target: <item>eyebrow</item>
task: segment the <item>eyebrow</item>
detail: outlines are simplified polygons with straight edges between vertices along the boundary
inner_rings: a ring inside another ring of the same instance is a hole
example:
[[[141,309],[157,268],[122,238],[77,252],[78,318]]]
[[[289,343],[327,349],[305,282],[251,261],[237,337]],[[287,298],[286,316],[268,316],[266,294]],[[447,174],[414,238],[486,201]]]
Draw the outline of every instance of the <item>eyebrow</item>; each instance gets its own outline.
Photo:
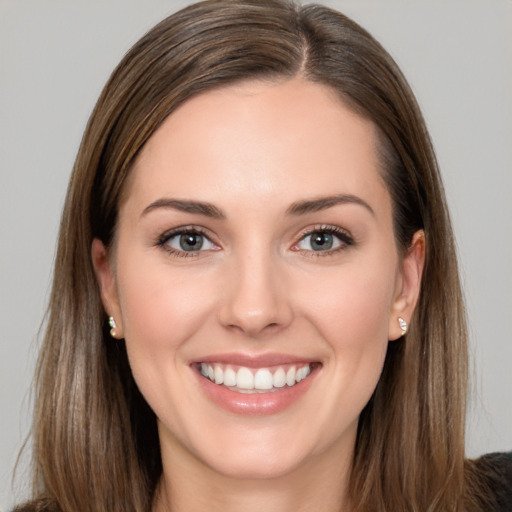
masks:
[[[197,214],[216,219],[225,219],[225,214],[217,207],[211,203],[191,200],[185,200],[165,198],[161,198],[153,202],[144,209],[140,217],[142,217],[155,210],[160,209],[172,209],[188,213]]]
[[[287,210],[287,214],[292,215],[302,215],[327,209],[340,204],[354,204],[359,205],[365,208],[375,217],[375,213],[371,206],[365,201],[359,197],[351,194],[339,194],[330,196],[298,201],[292,204]]]
[[[362,206],[366,209],[373,215],[375,215],[374,211],[368,203],[359,197],[351,194],[339,194],[336,195],[298,201],[292,204],[287,210],[286,214],[297,216],[320,211],[342,204],[356,204]],[[226,217],[223,211],[211,203],[191,200],[183,200],[167,198],[162,198],[153,202],[144,209],[140,217],[142,217],[157,209],[172,209],[188,213],[197,214],[216,219],[225,219]]]

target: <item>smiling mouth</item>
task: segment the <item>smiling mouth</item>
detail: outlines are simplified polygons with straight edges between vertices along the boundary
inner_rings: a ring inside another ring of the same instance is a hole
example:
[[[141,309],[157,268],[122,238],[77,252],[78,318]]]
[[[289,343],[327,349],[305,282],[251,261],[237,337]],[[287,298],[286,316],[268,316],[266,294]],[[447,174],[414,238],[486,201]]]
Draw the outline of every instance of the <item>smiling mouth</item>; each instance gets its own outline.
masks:
[[[199,363],[197,367],[202,376],[212,382],[218,385],[239,393],[266,393],[278,391],[284,388],[291,388],[308,377],[315,367],[315,363],[305,364],[290,364],[278,366],[270,368],[251,368],[240,366],[229,365],[218,363]]]

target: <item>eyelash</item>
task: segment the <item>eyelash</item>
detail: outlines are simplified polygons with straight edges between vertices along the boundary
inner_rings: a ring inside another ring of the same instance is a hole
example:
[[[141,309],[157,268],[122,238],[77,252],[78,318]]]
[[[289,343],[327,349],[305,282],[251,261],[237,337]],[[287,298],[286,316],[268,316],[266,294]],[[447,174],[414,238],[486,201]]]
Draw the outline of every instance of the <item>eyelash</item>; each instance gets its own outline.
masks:
[[[355,244],[353,237],[346,231],[336,226],[324,225],[318,225],[303,232],[300,236],[298,240],[291,249],[307,257],[324,257],[331,256]],[[157,238],[155,245],[159,247],[174,257],[179,258],[192,258],[200,256],[201,250],[193,251],[183,251],[172,248],[168,243],[172,238],[183,235],[189,234],[200,235],[210,242],[211,244],[216,245],[206,233],[203,228],[196,226],[188,226],[173,229],[164,233]],[[296,247],[309,236],[314,234],[327,234],[336,237],[340,243],[339,247],[322,251],[307,250]]]
[[[159,236],[156,242],[156,245],[174,257],[179,258],[191,258],[198,257],[202,251],[183,251],[172,248],[168,243],[172,238],[183,235],[189,234],[200,235],[210,242],[211,244],[216,245],[201,227],[193,226],[187,226],[185,227],[176,228],[166,232]]]
[[[299,241],[295,243],[293,247],[297,247],[305,238],[314,234],[327,234],[336,237],[340,243],[339,247],[322,251],[316,251],[297,248],[294,250],[308,257],[326,257],[331,256],[340,252],[355,244],[354,238],[345,230],[335,226],[327,225],[319,225],[309,229],[308,229],[300,235]]]

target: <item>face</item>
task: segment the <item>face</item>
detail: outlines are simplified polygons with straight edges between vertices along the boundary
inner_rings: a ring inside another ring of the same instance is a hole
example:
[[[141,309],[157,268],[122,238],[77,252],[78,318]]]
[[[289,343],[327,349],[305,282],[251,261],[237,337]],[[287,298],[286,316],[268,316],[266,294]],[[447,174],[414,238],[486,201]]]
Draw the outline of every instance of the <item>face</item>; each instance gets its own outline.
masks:
[[[93,258],[107,312],[116,318],[118,335],[125,338],[131,368],[139,388],[157,416],[164,463],[168,453],[226,475],[266,478],[285,474],[310,464],[349,457],[353,451],[358,417],[371,396],[379,379],[389,341],[400,337],[399,316],[409,320],[417,297],[421,267],[420,251],[414,248],[400,258],[394,240],[391,203],[376,154],[376,136],[373,124],[353,113],[328,88],[297,79],[277,83],[249,82],[195,96],[172,114],[149,140],[135,163],[120,208],[116,246],[110,258],[99,240],[93,243]]]

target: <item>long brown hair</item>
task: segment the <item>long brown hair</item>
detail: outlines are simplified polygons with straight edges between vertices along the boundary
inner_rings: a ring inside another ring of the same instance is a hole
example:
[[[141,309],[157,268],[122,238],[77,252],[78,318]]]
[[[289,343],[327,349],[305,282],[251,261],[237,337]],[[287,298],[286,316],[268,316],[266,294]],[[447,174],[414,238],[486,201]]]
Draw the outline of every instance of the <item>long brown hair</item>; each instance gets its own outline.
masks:
[[[332,88],[346,104],[374,122],[379,131],[382,172],[392,198],[396,242],[405,251],[415,230],[424,229],[427,251],[420,299],[406,338],[390,344],[383,372],[374,394],[361,414],[349,490],[355,511],[459,511],[476,475],[464,477],[464,430],[467,369],[466,324],[451,226],[434,152],[425,124],[410,88],[392,58],[366,31],[338,12],[316,5],[301,7],[285,0],[214,0],[191,5],[158,24],[127,53],[107,83],[89,120],[72,174],[62,218],[46,332],[37,370],[35,411],[33,431],[34,498],[40,509],[82,512],[148,511],[162,469],[154,414],[139,393],[129,369],[124,344],[111,341],[90,256],[91,242],[96,237],[109,247],[115,234],[119,199],[131,167],[142,147],[168,115],[186,100],[203,91],[248,78],[280,79],[299,75]]]

